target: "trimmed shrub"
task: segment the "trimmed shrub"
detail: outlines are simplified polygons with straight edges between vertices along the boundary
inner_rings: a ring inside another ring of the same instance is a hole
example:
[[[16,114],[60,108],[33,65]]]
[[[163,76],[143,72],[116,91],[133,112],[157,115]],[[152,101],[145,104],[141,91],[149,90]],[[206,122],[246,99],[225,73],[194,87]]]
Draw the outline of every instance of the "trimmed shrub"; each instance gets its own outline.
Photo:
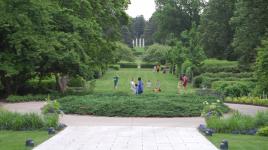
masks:
[[[120,65],[109,65],[109,67],[107,68],[115,70],[120,70]]]
[[[200,73],[208,72],[212,73],[223,72],[228,72],[239,73],[241,71],[238,66],[238,62],[236,61],[219,60],[215,59],[208,59],[204,61],[203,60],[203,65],[200,70],[202,72]]]
[[[121,69],[122,68],[136,68],[139,66],[135,63],[119,63]]]
[[[155,65],[156,64],[141,64],[141,68],[146,68],[153,69]]]
[[[268,136],[268,126],[266,127],[260,128],[257,133],[258,135],[263,136]]]
[[[81,77],[72,77],[68,83],[68,86],[71,87],[84,87],[86,83],[85,79],[84,79]]]
[[[225,95],[225,96],[238,97],[242,96],[249,95],[249,93],[251,93],[255,86],[254,82],[248,81],[217,81],[212,83],[212,89],[216,90],[216,91],[221,93]]]

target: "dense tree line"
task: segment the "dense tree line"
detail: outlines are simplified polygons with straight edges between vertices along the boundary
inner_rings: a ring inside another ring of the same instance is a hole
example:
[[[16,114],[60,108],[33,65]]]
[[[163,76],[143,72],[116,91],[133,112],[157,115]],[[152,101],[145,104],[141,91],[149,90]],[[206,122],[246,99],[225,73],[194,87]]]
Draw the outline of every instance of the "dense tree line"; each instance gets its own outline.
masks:
[[[127,24],[128,18],[125,12],[128,2],[127,0],[119,0],[115,1],[111,0],[102,1],[94,0],[26,0],[2,0],[0,3],[0,15],[1,13],[0,23],[0,77],[3,93],[8,94],[14,93],[25,84],[26,81],[37,76],[41,78],[48,75],[53,75],[57,78],[58,88],[63,92],[65,89],[68,76],[81,76],[89,79],[93,77],[94,73],[104,70],[110,62],[113,64],[116,46],[115,41],[120,40],[120,28],[122,24]]]

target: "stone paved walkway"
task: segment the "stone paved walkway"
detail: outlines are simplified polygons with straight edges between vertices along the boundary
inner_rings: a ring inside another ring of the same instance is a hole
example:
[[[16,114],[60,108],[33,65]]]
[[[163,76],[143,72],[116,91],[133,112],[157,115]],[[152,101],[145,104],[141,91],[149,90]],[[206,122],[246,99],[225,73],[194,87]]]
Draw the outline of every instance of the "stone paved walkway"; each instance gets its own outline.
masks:
[[[263,107],[250,105],[236,104],[225,103],[225,105],[226,105],[230,108],[234,110],[236,110],[243,114],[249,115],[253,116],[257,114],[258,111],[268,111],[268,107]]]
[[[63,131],[42,144],[33,150],[217,150],[217,148],[212,144],[202,135],[194,128],[165,127],[139,127],[121,126],[111,127],[107,126],[89,127],[69,127]]]

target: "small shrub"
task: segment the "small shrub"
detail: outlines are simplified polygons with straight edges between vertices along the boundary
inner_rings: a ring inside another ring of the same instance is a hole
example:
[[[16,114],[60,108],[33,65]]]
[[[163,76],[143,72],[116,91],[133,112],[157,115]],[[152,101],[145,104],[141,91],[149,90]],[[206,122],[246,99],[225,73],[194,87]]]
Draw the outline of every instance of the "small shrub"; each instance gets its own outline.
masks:
[[[46,100],[47,101],[46,104],[42,109],[42,113],[46,114],[51,113],[60,113],[60,105],[58,101],[56,100],[51,101],[49,96]]]
[[[263,136],[268,136],[268,126],[266,127],[260,128],[257,133],[258,135]]]
[[[249,93],[251,93],[255,86],[254,82],[246,81],[217,81],[212,83],[212,89],[216,90],[216,91],[221,93],[225,95],[225,96],[238,97],[242,96],[249,95]]]
[[[120,70],[120,65],[109,65],[108,68],[111,69],[116,70]]]
[[[85,79],[84,79],[81,77],[72,77],[68,83],[68,86],[71,87],[84,87],[86,83]]]
[[[217,116],[219,117],[223,115],[223,113],[221,107],[222,104],[220,100],[216,100],[218,101],[213,103],[209,103],[206,101],[202,103],[205,105],[203,109],[202,116],[208,118],[212,116]]]
[[[59,124],[59,115],[57,114],[48,114],[44,116],[45,123],[45,127],[50,128],[48,127],[52,127],[57,128]]]

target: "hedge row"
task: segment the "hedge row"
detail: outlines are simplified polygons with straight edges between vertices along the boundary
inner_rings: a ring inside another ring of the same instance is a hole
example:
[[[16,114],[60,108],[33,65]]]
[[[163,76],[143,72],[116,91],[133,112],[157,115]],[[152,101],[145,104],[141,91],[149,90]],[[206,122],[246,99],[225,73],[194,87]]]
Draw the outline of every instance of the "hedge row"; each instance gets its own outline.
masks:
[[[253,97],[243,96],[241,97],[227,97],[225,98],[225,102],[235,103],[242,104],[250,104],[262,106],[268,106],[268,99],[263,99],[259,97]]]

